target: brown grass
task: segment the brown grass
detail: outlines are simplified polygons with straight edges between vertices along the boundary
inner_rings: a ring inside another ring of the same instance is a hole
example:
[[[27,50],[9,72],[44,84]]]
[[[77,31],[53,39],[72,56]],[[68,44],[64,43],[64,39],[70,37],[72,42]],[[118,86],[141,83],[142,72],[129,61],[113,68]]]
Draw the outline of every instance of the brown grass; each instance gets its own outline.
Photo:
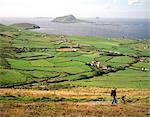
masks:
[[[56,51],[69,52],[76,52],[77,50],[73,48],[58,48],[60,49],[56,49]]]
[[[123,104],[119,102],[119,104],[115,106],[111,105],[111,101],[106,101],[100,102],[96,101],[88,102],[21,102],[1,101],[0,106],[0,116],[3,117],[31,117],[39,117],[43,116],[50,117],[125,117],[129,116],[134,117],[145,117],[150,116],[150,104],[149,99],[150,95],[150,91],[146,90],[132,89],[122,89],[121,88],[117,89],[118,98],[119,97],[123,95],[127,95],[127,98],[134,101]],[[98,88],[90,87],[92,88],[82,87],[75,87],[77,88],[67,89],[52,90],[46,91],[42,90],[22,89],[0,89],[0,95],[3,96],[10,96],[8,95],[15,96],[26,96],[38,98],[39,97],[53,97],[53,96],[69,98],[89,98],[87,99],[103,97],[102,98],[110,99],[110,93],[111,89],[105,88]]]
[[[5,96],[9,95],[18,96],[18,95],[22,96],[26,96],[37,97],[37,98],[42,97],[50,97],[54,96],[68,98],[95,98],[99,97],[106,98],[110,97],[110,93],[111,89],[107,88],[98,88],[90,87],[92,88],[80,87],[76,87],[78,88],[66,89],[52,90],[44,91],[46,90],[41,90],[25,89],[13,89],[9,88],[5,89],[0,89],[0,96]],[[148,90],[131,89],[123,89],[119,88],[118,90],[117,88],[117,93],[118,97],[120,97],[124,95],[127,95],[128,98],[145,98],[149,96],[150,96],[150,91]]]
[[[102,104],[97,105],[85,104],[84,106],[84,104],[69,102],[50,102],[52,103],[44,102],[35,102],[31,103],[2,103],[0,104],[1,110],[1,117],[11,116],[16,117],[26,117],[30,116],[35,117],[39,117],[43,116],[50,117],[125,117],[129,116],[134,117],[144,117],[148,116],[149,106],[147,105],[141,105],[140,102],[133,104],[129,104],[123,105],[121,104],[116,106],[108,105],[100,105]]]

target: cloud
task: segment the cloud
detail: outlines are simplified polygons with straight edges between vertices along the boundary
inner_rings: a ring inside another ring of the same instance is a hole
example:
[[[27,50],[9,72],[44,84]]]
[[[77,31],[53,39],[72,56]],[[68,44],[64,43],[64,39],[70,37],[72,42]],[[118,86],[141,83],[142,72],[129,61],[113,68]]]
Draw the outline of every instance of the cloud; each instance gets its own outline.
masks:
[[[140,0],[128,0],[128,5],[130,5],[130,6],[140,2]]]
[[[150,0],[0,0],[0,17],[37,17],[41,16],[48,17],[54,17],[66,15],[71,14],[75,15],[77,17],[94,17],[98,16],[105,17],[140,17],[138,18],[145,17],[143,18],[147,17],[146,14],[148,12],[148,3]],[[124,1],[129,1],[128,4],[131,5],[140,2],[141,5],[137,8],[133,7],[131,8],[127,7],[127,4],[126,5]],[[138,13],[136,15],[134,12],[134,11]],[[126,14],[126,16],[124,12],[128,12]],[[115,4],[119,3],[118,4],[118,5]],[[144,13],[145,11],[145,15]]]
[[[105,4],[104,7],[106,9],[110,9],[111,7],[111,5],[109,4]]]
[[[115,5],[118,1],[119,0],[113,0],[113,2]]]

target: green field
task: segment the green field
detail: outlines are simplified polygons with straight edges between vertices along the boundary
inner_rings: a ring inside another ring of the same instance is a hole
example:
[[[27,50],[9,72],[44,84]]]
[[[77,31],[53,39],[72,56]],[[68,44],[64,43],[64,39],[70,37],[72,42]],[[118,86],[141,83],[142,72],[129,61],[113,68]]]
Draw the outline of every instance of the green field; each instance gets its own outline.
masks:
[[[150,88],[149,83],[149,77],[147,72],[144,73],[140,71],[137,71],[128,69],[124,71],[120,71],[116,73],[111,73],[108,75],[106,75],[95,77],[94,78],[81,81],[71,81],[62,83],[60,83],[64,85],[65,84],[69,84],[77,86],[86,86],[93,87],[110,88],[114,87],[121,88],[138,88],[142,89],[146,88]]]
[[[9,26],[0,25],[1,37],[0,35],[1,43],[0,47],[1,49],[0,67],[1,69],[0,86],[4,87],[11,86],[17,86],[17,83],[23,86],[27,83],[34,85],[34,80],[36,85],[39,84],[40,87],[42,80],[47,80],[47,78],[53,80],[55,85],[66,84],[84,86],[113,87],[131,88],[133,87],[140,88],[145,88],[149,89],[149,86],[147,84],[150,80],[148,77],[149,75],[149,58],[146,56],[149,56],[149,47],[147,46],[148,40],[141,41],[122,39],[114,39],[108,40],[102,37],[78,36],[65,36],[60,39],[61,35],[51,35],[40,33],[31,32],[26,30],[19,31],[18,29],[13,28],[9,28]],[[100,62],[101,66],[105,67],[109,66],[111,70],[105,69],[105,70],[92,66],[86,64],[96,60]],[[61,47],[74,48],[78,51],[73,52],[69,51],[58,51],[56,50]],[[50,88],[54,83],[43,83]],[[140,63],[140,57],[146,60]],[[121,53],[121,57],[119,54],[114,55],[115,52]],[[66,81],[61,83],[61,79],[65,79]],[[148,70],[146,71],[142,71],[141,68]],[[38,83],[36,78],[41,79]]]
[[[103,37],[80,36],[74,35],[51,35],[42,33],[38,33],[3,25],[0,24],[0,108],[2,117],[9,116],[21,116],[19,117],[28,116],[51,116],[66,117],[76,115],[77,117],[84,116],[94,117],[101,116],[106,116],[110,117],[121,116],[145,117],[150,115],[149,112],[150,77],[149,73],[150,69],[149,47],[150,41],[148,40],[111,39],[107,39]],[[117,97],[119,104],[116,106],[112,106],[110,92],[113,87],[117,88]],[[121,104],[121,96],[127,95],[126,104]]]

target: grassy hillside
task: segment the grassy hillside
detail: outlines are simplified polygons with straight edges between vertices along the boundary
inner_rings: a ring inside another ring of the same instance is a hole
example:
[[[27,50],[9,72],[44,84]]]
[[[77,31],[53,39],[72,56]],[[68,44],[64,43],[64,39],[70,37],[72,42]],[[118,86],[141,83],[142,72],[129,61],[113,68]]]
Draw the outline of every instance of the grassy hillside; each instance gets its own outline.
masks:
[[[148,74],[150,67],[147,63],[149,60],[149,54],[143,55],[144,52],[149,51],[149,41],[144,41],[121,39],[116,39],[108,40],[104,38],[100,37],[78,36],[71,36],[51,35],[32,32],[25,31],[21,31],[16,29],[10,28],[8,26],[0,25],[0,29],[1,31],[0,35],[1,47],[1,62],[0,66],[1,70],[0,85],[2,87],[21,85],[26,84],[31,82],[32,85],[41,86],[41,83],[46,80],[46,82],[52,82],[42,85],[45,87],[50,88],[54,81],[55,86],[58,80],[58,84],[62,82],[76,85],[76,82],[86,82],[86,80],[81,81],[81,79],[90,79],[90,82],[84,83],[86,87],[93,83],[93,85],[101,87],[107,86],[108,87],[114,87],[115,85],[121,87],[125,87],[132,88],[130,87],[145,88],[149,88],[148,85],[149,79]],[[90,66],[91,61],[99,61],[102,68],[98,68],[95,66]],[[57,48],[75,48],[77,51],[58,51]],[[132,86],[132,75],[134,72],[134,78],[137,76],[141,82],[136,81]],[[114,85],[110,83],[108,86],[104,82],[108,83],[112,81],[114,75],[120,79],[114,80]],[[129,86],[121,83],[121,82],[125,80],[129,83]],[[39,74],[38,79],[32,74],[35,73]],[[94,80],[95,79],[100,79],[101,83]],[[124,75],[118,73],[123,73],[127,74],[124,79]],[[136,44],[141,44],[141,47],[139,51],[139,45]],[[57,74],[55,78],[53,78],[54,74]],[[19,81],[16,85],[16,80]],[[17,73],[18,77],[15,77]],[[103,68],[106,67],[105,70]],[[107,74],[106,76],[103,74]]]
[[[9,25],[16,28],[25,29],[33,29],[40,28],[40,27],[34,24],[28,23],[17,23],[15,24]]]
[[[98,116],[102,115],[109,116],[113,115],[116,116],[148,116],[150,87],[149,85],[150,81],[149,74],[150,68],[149,49],[150,41],[148,40],[139,40],[117,39],[113,39],[109,40],[102,37],[78,36],[51,35],[42,33],[31,32],[26,30],[0,25],[0,103],[0,107],[2,115],[25,116],[51,116],[54,114],[57,116],[67,116],[72,115],[81,116]],[[112,107],[111,105],[110,89],[116,86],[118,95],[119,105]],[[121,96],[127,95],[127,104],[125,105],[121,104]],[[115,114],[119,109],[119,115]]]

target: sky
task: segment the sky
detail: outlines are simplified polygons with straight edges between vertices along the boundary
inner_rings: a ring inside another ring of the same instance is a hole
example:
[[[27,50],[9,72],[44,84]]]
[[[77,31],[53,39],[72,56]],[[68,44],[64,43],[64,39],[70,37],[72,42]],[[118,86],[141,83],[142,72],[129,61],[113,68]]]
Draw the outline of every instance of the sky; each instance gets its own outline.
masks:
[[[77,17],[88,17],[88,18],[92,17],[111,18],[150,18],[150,9],[148,8],[150,5],[150,0],[0,0],[0,17],[55,17],[67,15],[72,14]]]

